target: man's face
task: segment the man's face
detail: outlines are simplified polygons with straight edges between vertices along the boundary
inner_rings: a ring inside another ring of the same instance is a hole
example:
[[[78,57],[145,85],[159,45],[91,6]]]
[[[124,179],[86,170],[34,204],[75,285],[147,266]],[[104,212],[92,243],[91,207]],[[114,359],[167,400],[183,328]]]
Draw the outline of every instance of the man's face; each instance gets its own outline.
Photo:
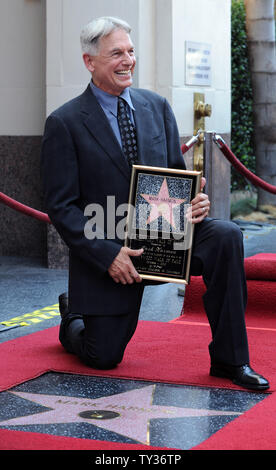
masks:
[[[134,47],[129,35],[123,30],[119,29],[100,39],[99,50],[99,54],[96,56],[91,56],[85,53],[83,57],[86,66],[93,76],[93,83],[107,93],[119,96],[124,89],[132,85],[132,77],[136,62],[134,51]]]

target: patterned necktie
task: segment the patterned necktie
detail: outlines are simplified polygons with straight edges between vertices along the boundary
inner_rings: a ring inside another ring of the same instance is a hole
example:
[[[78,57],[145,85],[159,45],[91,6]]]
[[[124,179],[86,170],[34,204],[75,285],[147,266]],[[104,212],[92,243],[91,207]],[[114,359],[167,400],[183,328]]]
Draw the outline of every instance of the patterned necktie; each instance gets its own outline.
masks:
[[[122,143],[122,149],[125,156],[131,168],[138,160],[137,145],[136,130],[130,119],[128,110],[128,106],[124,99],[118,97],[118,111],[117,116],[120,132]]]

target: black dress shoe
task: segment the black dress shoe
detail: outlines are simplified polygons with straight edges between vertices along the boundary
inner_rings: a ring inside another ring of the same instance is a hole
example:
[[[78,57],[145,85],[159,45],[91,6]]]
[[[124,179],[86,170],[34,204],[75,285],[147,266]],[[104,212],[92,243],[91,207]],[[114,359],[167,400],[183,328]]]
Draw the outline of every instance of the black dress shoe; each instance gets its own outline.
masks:
[[[66,293],[64,293],[59,295],[59,308],[62,321],[66,321],[67,324],[73,320],[78,319],[83,319],[83,316],[79,314],[75,313],[71,313],[69,310],[68,298],[68,294]]]
[[[73,353],[75,349],[73,349],[70,341],[70,337],[68,337],[67,331],[68,327],[73,321],[78,320],[76,327],[79,329],[80,320],[83,326],[83,316],[79,314],[71,313],[69,310],[68,300],[68,296],[67,292],[59,295],[59,306],[61,321],[59,332],[59,339],[61,343],[68,352]]]
[[[59,308],[61,317],[63,320],[67,316],[69,312],[68,303],[68,297],[67,293],[64,293],[59,296]]]
[[[225,364],[217,363],[211,363],[210,374],[212,376],[231,379],[233,383],[242,387],[253,390],[260,391],[267,390],[269,387],[269,383],[264,377],[257,373],[247,364],[240,366],[233,366]]]

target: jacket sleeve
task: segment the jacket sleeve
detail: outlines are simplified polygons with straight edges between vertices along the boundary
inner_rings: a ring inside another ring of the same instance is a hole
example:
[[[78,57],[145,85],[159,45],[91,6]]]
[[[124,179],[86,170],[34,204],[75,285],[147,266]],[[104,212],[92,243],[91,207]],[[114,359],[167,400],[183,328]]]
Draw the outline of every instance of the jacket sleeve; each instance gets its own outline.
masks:
[[[54,114],[49,116],[46,122],[41,152],[41,173],[45,206],[51,221],[62,238],[73,254],[79,257],[89,264],[100,273],[104,274],[122,247],[112,240],[107,240],[104,232],[100,233],[99,236],[89,240],[84,233],[84,227],[88,220],[81,206],[81,190],[79,184],[79,173],[77,153],[74,142],[68,129],[62,118]]]

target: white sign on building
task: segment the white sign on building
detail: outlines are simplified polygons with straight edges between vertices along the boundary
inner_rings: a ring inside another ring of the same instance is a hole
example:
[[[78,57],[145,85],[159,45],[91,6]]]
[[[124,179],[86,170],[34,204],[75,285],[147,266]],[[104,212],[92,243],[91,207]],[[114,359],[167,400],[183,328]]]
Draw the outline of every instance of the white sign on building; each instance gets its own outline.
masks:
[[[186,41],[186,81],[185,79],[186,85],[207,86],[211,86],[211,45],[209,44],[194,42]]]

